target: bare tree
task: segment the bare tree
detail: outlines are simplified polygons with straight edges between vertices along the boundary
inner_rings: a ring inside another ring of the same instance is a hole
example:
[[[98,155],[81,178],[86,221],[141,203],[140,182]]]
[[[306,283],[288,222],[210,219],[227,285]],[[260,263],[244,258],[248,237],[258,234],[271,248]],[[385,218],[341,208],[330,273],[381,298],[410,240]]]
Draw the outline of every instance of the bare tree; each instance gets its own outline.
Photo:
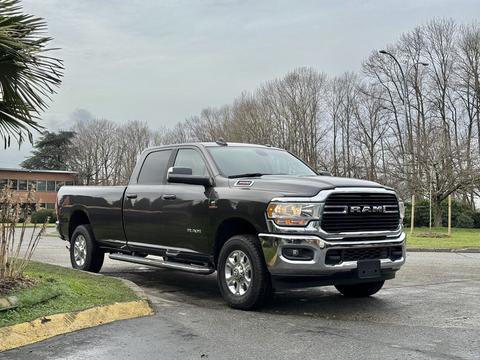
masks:
[[[474,207],[474,197],[480,195],[480,28],[477,23],[460,26],[448,19],[436,19],[400,36],[399,40],[387,48],[390,56],[374,51],[363,64],[361,74],[347,73],[329,80],[326,75],[311,68],[298,68],[278,78],[264,83],[251,93],[243,92],[229,104],[216,108],[209,107],[170,128],[164,127],[153,131],[143,122],[131,122],[121,126],[105,120],[76,123],[74,130],[77,134],[74,140],[74,166],[87,184],[125,183],[142,149],[152,144],[167,144],[197,141],[214,141],[222,138],[230,142],[247,142],[273,145],[286,149],[302,158],[314,167],[330,168],[335,175],[359,177],[379,181],[398,189],[402,197],[408,198],[412,194],[428,199],[431,191],[436,225],[442,224],[441,203],[449,194],[456,193],[467,203]]]

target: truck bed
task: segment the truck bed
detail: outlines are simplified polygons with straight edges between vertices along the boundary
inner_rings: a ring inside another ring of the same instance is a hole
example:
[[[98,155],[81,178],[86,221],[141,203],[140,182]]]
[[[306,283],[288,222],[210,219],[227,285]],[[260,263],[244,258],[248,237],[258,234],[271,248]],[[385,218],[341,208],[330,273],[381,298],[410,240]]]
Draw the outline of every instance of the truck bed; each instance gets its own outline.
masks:
[[[76,211],[85,211],[90,219],[91,224],[95,237],[99,241],[111,240],[122,241],[126,241],[123,226],[122,212],[123,198],[126,188],[125,186],[63,186],[59,191],[58,195],[59,203],[61,210],[60,216],[62,220],[59,224],[68,224],[71,215]],[[59,228],[61,235],[68,238],[68,229]]]

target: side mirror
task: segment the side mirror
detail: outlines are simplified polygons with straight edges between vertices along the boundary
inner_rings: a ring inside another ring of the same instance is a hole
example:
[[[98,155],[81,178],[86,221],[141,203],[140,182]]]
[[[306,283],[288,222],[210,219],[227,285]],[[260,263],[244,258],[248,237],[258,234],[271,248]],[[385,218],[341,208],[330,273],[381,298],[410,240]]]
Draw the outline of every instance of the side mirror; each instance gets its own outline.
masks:
[[[167,181],[171,183],[179,183],[196,185],[211,186],[212,184],[211,178],[209,176],[197,175],[192,175],[192,169],[185,167],[172,167],[168,170],[167,177]]]
[[[332,175],[329,171],[325,170],[322,170],[318,171],[318,174],[321,176],[332,176]]]

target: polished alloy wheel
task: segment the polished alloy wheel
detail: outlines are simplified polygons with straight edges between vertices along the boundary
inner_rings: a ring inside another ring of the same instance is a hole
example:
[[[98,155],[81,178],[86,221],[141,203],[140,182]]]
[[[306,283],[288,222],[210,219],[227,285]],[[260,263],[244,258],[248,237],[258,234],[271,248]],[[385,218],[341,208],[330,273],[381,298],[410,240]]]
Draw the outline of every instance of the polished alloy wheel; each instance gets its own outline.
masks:
[[[227,286],[230,292],[235,295],[240,296],[244,295],[248,290],[250,286],[252,279],[252,272],[251,263],[249,258],[243,251],[239,250],[234,250],[228,255],[225,265],[225,278]]]
[[[86,239],[83,234],[79,234],[75,239],[74,244],[74,258],[76,265],[80,267],[84,265],[86,260],[87,252],[87,244]]]

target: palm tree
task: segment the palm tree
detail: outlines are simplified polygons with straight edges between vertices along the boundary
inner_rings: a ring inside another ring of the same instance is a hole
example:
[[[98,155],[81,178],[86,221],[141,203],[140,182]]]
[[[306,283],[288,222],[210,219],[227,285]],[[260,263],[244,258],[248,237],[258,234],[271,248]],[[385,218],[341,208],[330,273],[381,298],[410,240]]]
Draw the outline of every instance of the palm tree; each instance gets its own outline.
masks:
[[[20,145],[27,137],[32,142],[32,130],[40,130],[44,128],[38,123],[41,112],[47,108],[47,102],[61,81],[63,74],[63,62],[46,54],[52,49],[45,48],[52,39],[45,34],[46,28],[46,23],[43,19],[23,13],[21,5],[19,0],[0,0],[0,135],[3,139],[5,149],[9,146],[12,138]]]

